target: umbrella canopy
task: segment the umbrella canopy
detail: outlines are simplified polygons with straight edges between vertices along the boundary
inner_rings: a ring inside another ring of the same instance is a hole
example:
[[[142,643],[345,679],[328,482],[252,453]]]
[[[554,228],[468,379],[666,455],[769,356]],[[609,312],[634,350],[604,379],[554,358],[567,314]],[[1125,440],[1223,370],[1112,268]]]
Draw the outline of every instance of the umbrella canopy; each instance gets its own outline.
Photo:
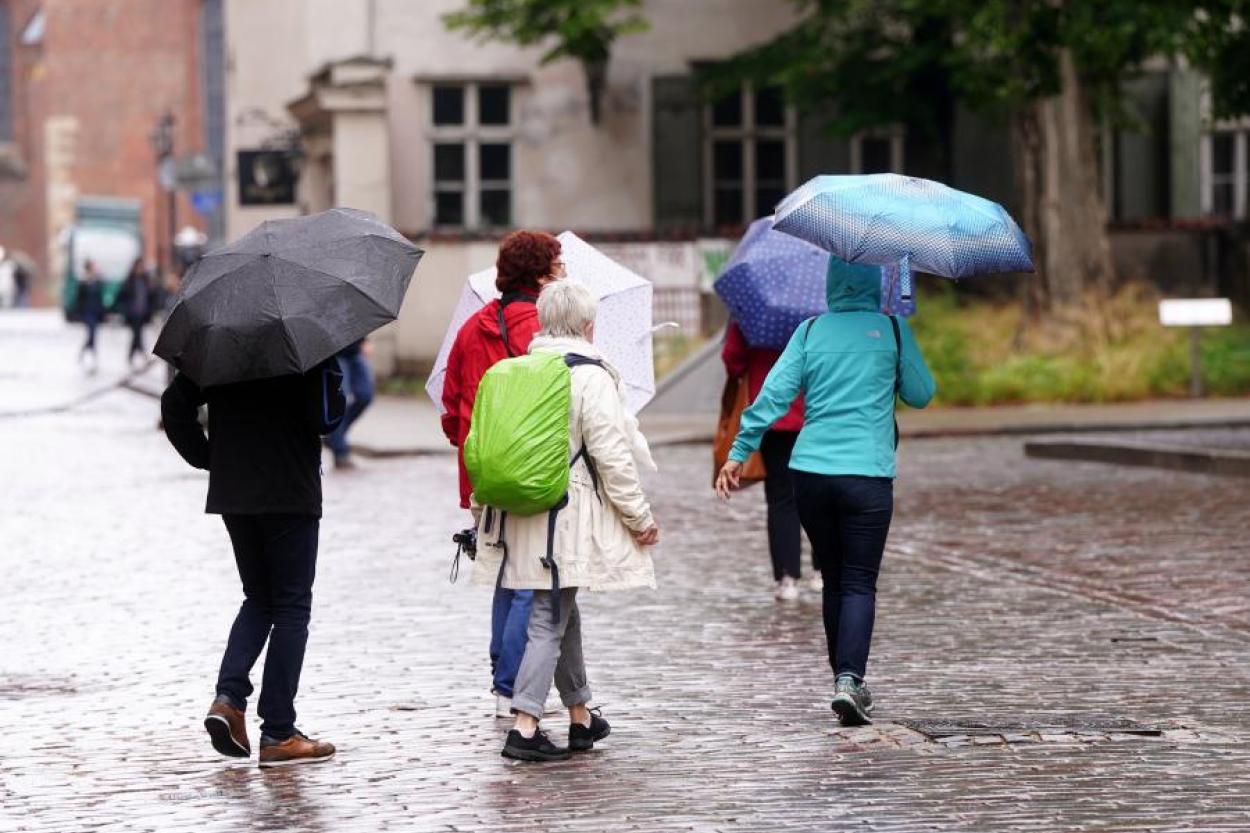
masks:
[[[568,279],[585,284],[598,301],[594,340],[594,344],[622,376],[627,405],[636,414],[655,394],[654,368],[652,353],[652,286],[650,282],[610,258],[568,230],[557,236],[562,246],[561,258],[566,266]],[[441,413],[443,409],[442,396],[449,354],[459,330],[468,319],[499,294],[495,287],[495,271],[493,267],[470,276],[454,311],[426,387],[427,392]]]
[[[771,216],[754,221],[739,243],[713,287],[729,309],[747,341],[753,347],[784,349],[795,329],[805,320],[827,311],[825,286],[829,253],[812,244],[774,230]]]
[[[1030,242],[1006,211],[996,203],[929,180],[892,174],[851,176],[817,176],[786,197],[775,209],[774,228],[819,246],[850,262],[891,266],[906,256],[912,269],[952,278],[988,273],[1033,270]]]
[[[296,219],[267,221],[231,244],[208,253],[188,272],[154,350],[202,387],[304,372],[396,317],[422,251],[372,214],[351,209],[338,208]]]

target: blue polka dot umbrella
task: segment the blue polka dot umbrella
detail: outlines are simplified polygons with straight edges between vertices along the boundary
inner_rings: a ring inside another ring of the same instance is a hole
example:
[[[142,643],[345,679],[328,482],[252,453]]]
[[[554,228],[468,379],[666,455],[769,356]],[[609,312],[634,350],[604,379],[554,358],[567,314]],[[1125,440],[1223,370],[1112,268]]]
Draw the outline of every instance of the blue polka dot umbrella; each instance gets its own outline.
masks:
[[[826,272],[829,260],[828,252],[794,237],[773,230],[773,218],[765,217],[752,223],[714,284],[714,289],[726,304],[750,346],[783,349],[795,329],[806,319],[827,311],[826,290]]]
[[[773,228],[813,244],[849,262],[888,266],[905,260],[904,267],[950,278],[960,278],[979,274],[1033,271],[1030,242],[1004,208],[996,203],[930,180],[891,174],[849,176],[817,176],[800,187],[776,206]]]

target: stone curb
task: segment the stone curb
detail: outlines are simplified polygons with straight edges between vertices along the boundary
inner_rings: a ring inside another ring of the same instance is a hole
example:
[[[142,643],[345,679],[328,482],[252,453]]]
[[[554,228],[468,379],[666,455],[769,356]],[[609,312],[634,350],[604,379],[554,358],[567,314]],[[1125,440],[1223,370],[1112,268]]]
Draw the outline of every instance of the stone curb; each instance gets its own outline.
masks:
[[[1095,462],[1133,466],[1153,467],[1195,473],[1245,477],[1250,477],[1250,453],[1228,449],[1183,447],[1179,446],[1071,441],[1044,441],[1025,443],[1025,455],[1032,458]]]

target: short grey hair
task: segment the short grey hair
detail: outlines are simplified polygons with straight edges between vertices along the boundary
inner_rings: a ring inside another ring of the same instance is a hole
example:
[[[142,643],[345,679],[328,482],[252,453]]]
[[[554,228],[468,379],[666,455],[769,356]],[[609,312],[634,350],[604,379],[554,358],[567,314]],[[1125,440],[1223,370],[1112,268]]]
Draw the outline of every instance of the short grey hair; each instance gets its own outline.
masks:
[[[540,335],[555,337],[584,337],[586,327],[595,321],[597,301],[584,285],[568,279],[561,279],[549,283],[542,289],[537,302],[537,310],[541,328]]]

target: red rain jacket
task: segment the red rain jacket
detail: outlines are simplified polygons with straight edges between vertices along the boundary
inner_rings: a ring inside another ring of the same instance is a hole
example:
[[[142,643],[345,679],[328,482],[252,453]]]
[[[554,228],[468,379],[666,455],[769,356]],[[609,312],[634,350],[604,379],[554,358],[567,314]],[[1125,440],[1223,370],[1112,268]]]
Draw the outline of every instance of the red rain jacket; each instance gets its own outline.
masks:
[[[781,355],[781,351],[767,348],[754,348],[749,345],[737,324],[731,320],[728,325],[721,358],[730,377],[747,376],[750,401],[754,402],[763,386],[766,376]],[[793,402],[789,411],[772,425],[770,430],[797,432],[802,429],[804,421],[804,404],[801,394]]]
[[[468,509],[472,487],[463,461],[463,443],[469,432],[472,410],[480,380],[487,370],[497,362],[509,357],[498,324],[500,300],[492,300],[462,325],[449,355],[442,397],[445,411],[441,419],[444,434],[458,450],[459,478],[461,506]],[[531,296],[521,296],[503,308],[512,356],[525,355],[532,339],[539,329],[535,298]]]

